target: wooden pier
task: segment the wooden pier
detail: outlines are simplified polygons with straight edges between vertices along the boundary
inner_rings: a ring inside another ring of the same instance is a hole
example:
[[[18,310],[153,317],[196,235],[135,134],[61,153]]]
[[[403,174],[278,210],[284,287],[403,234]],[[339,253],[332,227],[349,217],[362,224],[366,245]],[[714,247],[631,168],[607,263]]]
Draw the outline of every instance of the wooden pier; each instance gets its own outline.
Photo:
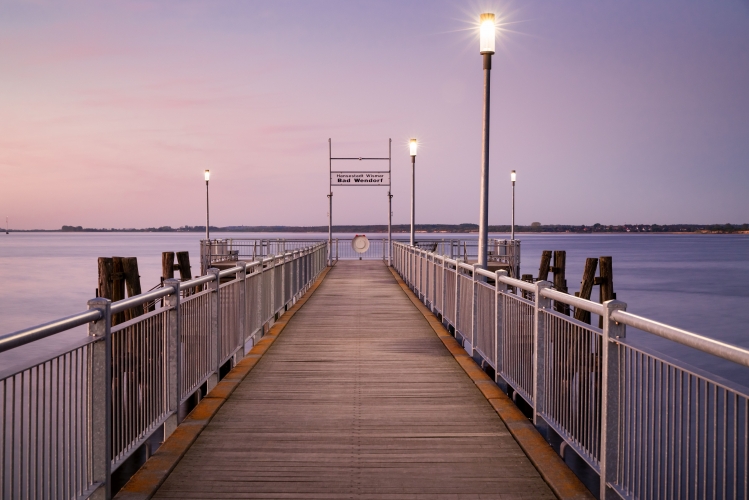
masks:
[[[339,261],[303,307],[298,309],[277,339],[226,400],[158,489],[155,498],[552,498],[556,497],[517,443],[490,403],[436,334],[384,264],[371,261]],[[136,476],[119,496],[132,499],[142,477]],[[146,475],[157,472],[145,465]]]

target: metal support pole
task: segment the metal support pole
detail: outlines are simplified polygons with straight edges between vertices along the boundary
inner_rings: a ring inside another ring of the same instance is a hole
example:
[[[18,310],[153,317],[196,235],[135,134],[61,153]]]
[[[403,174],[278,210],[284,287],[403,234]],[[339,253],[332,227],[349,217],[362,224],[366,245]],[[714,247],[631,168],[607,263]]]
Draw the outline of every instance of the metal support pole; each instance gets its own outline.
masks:
[[[246,335],[247,331],[248,315],[246,303],[246,282],[247,264],[243,261],[238,261],[237,264],[241,269],[237,272],[236,277],[239,281],[239,287],[237,299],[238,303],[236,308],[239,312],[239,318],[238,325],[240,342],[239,351],[240,359],[245,357],[247,352],[246,345]]]
[[[211,340],[210,344],[214,350],[212,365],[214,372],[209,377],[207,381],[207,391],[210,392],[217,384],[219,380],[219,373],[221,357],[221,328],[220,299],[219,295],[220,291],[220,281],[219,274],[220,270],[216,268],[209,268],[207,274],[214,274],[214,280],[207,285],[214,292],[210,294],[210,322],[211,326],[210,330]]]
[[[441,273],[442,273],[441,279],[442,283],[441,292],[440,313],[442,318],[443,325],[445,323],[446,301],[446,285],[447,281],[446,264],[444,255],[442,259]]]
[[[269,309],[270,313],[269,322],[268,326],[270,327],[275,320],[275,314],[277,310],[276,297],[275,289],[277,285],[276,280],[276,274],[275,270],[277,257],[274,254],[271,258],[271,261],[269,271],[271,274],[270,282],[271,284],[269,292],[269,301],[270,305]]]
[[[459,321],[460,303],[460,288],[459,273],[460,267],[456,261],[455,268],[455,279],[454,298],[455,296],[454,305],[454,315],[453,317],[454,323],[453,323],[456,341]]]
[[[329,252],[328,265],[331,266],[333,265],[332,256],[332,197],[333,199],[332,184],[329,188],[329,192],[328,196],[329,200],[329,220],[328,243],[328,248]],[[329,137],[329,185],[330,183],[330,178],[332,175],[332,143]]]
[[[391,185],[388,188],[388,243],[387,258],[388,266],[392,266],[392,253],[393,249],[392,244],[392,202]],[[389,139],[388,171],[389,171],[390,184],[392,185],[391,165],[392,151],[392,139]]]
[[[472,286],[471,309],[471,349],[469,353],[473,357],[476,352],[475,344],[477,337],[477,327],[478,329],[477,321],[478,283],[478,276],[476,271],[479,267],[477,265],[473,265],[472,274]]]
[[[388,194],[388,215],[389,213],[388,222],[388,266],[392,266],[392,254],[393,250],[392,237],[392,198],[393,196],[389,189]]]
[[[495,274],[495,314],[494,323],[495,329],[494,334],[495,338],[494,347],[495,375],[495,383],[499,382],[499,378],[503,368],[501,356],[503,351],[504,329],[504,297],[501,295],[507,291],[507,286],[499,280],[509,275],[506,270],[498,270]]]
[[[181,371],[180,318],[179,312],[180,302],[180,281],[174,278],[164,279],[164,287],[173,287],[175,292],[164,298],[164,305],[168,310],[168,318],[167,322],[168,328],[167,354],[168,358],[167,370],[168,388],[168,408],[175,412],[164,422],[164,440],[172,433],[183,418],[179,413],[179,405],[181,397],[180,375]]]
[[[534,345],[533,358],[533,424],[539,426],[538,415],[542,409],[542,405],[545,389],[545,365],[544,367],[545,353],[546,321],[542,311],[545,309],[551,309],[551,300],[541,296],[541,290],[545,288],[551,288],[552,284],[546,281],[540,281],[535,284],[535,295],[534,320],[533,341]]]
[[[515,239],[514,235],[515,225],[515,181],[512,181],[512,211],[511,232],[511,240],[514,241]]]
[[[257,283],[255,291],[255,295],[257,298],[257,312],[259,320],[259,338],[262,338],[264,331],[264,325],[268,319],[264,315],[265,308],[264,304],[266,300],[264,290],[264,268],[263,257],[261,257],[259,267],[258,266],[259,274],[255,279]],[[253,337],[253,347],[257,340],[255,337]]]
[[[415,160],[416,156],[412,155],[412,182],[411,205],[411,222],[410,241],[410,245],[414,247],[415,241]]]
[[[210,181],[206,180],[206,234],[207,256],[207,262],[204,269],[208,269],[212,264],[212,251],[210,239],[209,228],[209,182]]]
[[[490,108],[490,87],[491,53],[483,53],[484,82],[484,98],[482,148],[482,155],[480,197],[479,233],[478,252],[478,266],[483,269],[487,269],[488,218],[489,176],[489,130]]]
[[[111,478],[112,436],[112,371],[111,312],[111,300],[99,297],[88,301],[88,309],[98,309],[102,315],[102,319],[88,324],[88,335],[100,339],[91,345],[90,382],[90,397],[89,414],[91,447],[92,481],[100,485],[91,498],[108,500],[112,497]]]
[[[601,401],[600,468],[600,482],[599,499],[606,499],[607,484],[616,482],[619,452],[618,448],[619,428],[621,372],[619,346],[614,339],[626,337],[626,326],[611,320],[611,314],[615,311],[626,311],[626,303],[614,300],[604,302],[604,308],[601,362]]]
[[[289,271],[287,263],[287,254],[283,252],[282,256],[281,275],[281,299],[282,305],[281,307],[284,311],[287,310],[288,305],[286,297],[287,297],[286,276]]]

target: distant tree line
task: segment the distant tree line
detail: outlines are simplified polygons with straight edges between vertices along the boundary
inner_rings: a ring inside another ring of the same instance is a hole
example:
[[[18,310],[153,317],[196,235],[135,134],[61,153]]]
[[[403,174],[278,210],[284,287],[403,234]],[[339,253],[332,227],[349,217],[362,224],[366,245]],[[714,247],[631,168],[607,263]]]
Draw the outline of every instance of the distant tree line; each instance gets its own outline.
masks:
[[[598,223],[591,225],[544,225],[538,222],[534,222],[529,225],[515,225],[515,231],[522,233],[719,233],[724,234],[749,231],[749,224],[711,224],[707,225],[689,224],[669,224],[665,225],[651,224],[639,224],[605,225]],[[218,227],[210,226],[211,232],[284,232],[289,233],[328,232],[328,226],[232,226]],[[134,228],[85,228],[81,226],[62,225],[61,231],[66,232],[205,232],[205,226],[183,226],[176,228],[169,226],[154,227],[138,229]],[[416,224],[416,231],[421,232],[471,233],[478,232],[478,224]],[[387,225],[381,225],[333,225],[333,231],[339,233],[387,233]],[[511,229],[509,225],[489,225],[489,232],[508,233]],[[391,230],[396,233],[410,232],[410,224],[394,224]]]

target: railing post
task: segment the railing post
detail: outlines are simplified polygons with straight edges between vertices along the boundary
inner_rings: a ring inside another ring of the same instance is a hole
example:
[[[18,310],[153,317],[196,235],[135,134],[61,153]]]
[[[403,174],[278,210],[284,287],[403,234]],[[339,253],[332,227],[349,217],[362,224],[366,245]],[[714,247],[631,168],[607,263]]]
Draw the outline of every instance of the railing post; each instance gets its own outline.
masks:
[[[600,482],[599,499],[606,500],[607,484],[615,481],[620,450],[618,448],[620,401],[619,389],[621,385],[621,358],[619,354],[619,345],[614,339],[624,338],[626,334],[626,326],[611,320],[611,313],[620,310],[626,310],[626,303],[614,300],[604,302],[603,329],[601,363],[602,372],[601,377],[601,418],[600,451]]]
[[[478,267],[475,263],[472,267],[472,280],[471,325],[471,350],[470,355],[473,356],[476,349],[475,343],[477,336],[477,309],[478,281],[477,271]]]
[[[287,258],[287,254],[285,251],[282,255],[281,274],[281,294],[282,308],[287,311],[286,288],[286,276],[288,272]]]
[[[112,350],[111,333],[111,300],[103,298],[96,298],[88,301],[88,310],[96,309],[102,313],[102,319],[88,324],[88,335],[100,339],[91,345],[91,361],[89,367],[89,376],[90,398],[89,412],[91,455],[89,459],[92,472],[92,481],[100,485],[91,497],[92,499],[111,499],[112,426],[112,361],[111,354]]]
[[[428,296],[430,299],[430,305],[429,309],[433,314],[435,309],[436,289],[435,282],[436,284],[436,262],[434,254],[427,254],[427,265],[428,291]],[[431,269],[431,281],[429,280],[430,272]]]
[[[220,270],[216,268],[209,268],[207,274],[213,275],[214,279],[208,285],[213,293],[209,294],[210,299],[211,329],[210,327],[211,337],[211,344],[214,350],[212,364],[215,372],[207,379],[207,390],[209,393],[218,382],[219,378],[219,374],[221,353],[221,332],[220,295],[220,278],[219,276]]]
[[[456,333],[456,340],[457,338],[457,334],[459,321],[460,307],[459,303],[461,294],[460,293],[460,281],[459,276],[460,268],[456,260],[455,269],[455,285],[454,290],[455,298],[454,309],[455,309],[453,318],[454,320],[454,330]]]
[[[500,356],[503,352],[504,328],[504,299],[501,295],[507,291],[507,285],[501,282],[500,279],[509,276],[506,270],[498,270],[495,274],[495,314],[494,323],[495,329],[494,334],[495,338],[494,347],[495,373],[495,382],[499,382],[499,374],[503,369],[502,360]]]
[[[444,255],[442,258],[442,263],[441,268],[442,272],[441,279],[442,283],[441,298],[441,310],[440,312],[444,323],[445,310],[446,304],[446,260]]]
[[[538,415],[542,410],[542,405],[545,389],[545,340],[547,323],[542,311],[551,308],[551,300],[542,296],[541,293],[543,289],[551,287],[551,283],[544,281],[539,281],[535,285],[534,329],[533,334],[534,351],[533,360],[533,386],[534,390],[533,399],[533,424],[539,426]]]
[[[277,258],[277,256],[273,254],[271,262],[271,266],[269,270],[271,272],[271,276],[270,283],[271,281],[269,300],[270,298],[270,315],[271,317],[269,321],[274,321],[277,308],[275,301],[276,296],[275,291],[277,285],[276,280],[276,274],[275,270]]]
[[[173,278],[164,280],[164,287],[173,287],[175,292],[164,298],[164,306],[168,309],[167,318],[167,392],[168,408],[175,412],[164,422],[164,440],[176,429],[182,417],[179,413],[179,406],[181,394],[181,358],[180,333],[181,329],[179,309],[180,305],[180,281]]]
[[[264,257],[261,255],[258,267],[259,271],[259,275],[256,279],[257,283],[256,291],[257,303],[257,310],[259,321],[260,337],[262,337],[264,333],[264,326],[267,319],[264,316],[264,309],[265,293],[263,292],[264,284],[264,262],[263,264]],[[253,345],[256,341],[253,337]]]
[[[237,308],[239,315],[238,327],[239,333],[239,352],[242,359],[246,356],[246,340],[247,320],[248,316],[246,308],[246,273],[247,263],[243,261],[238,261],[237,264],[240,268],[236,275],[239,285],[238,301]]]
[[[339,241],[337,237],[335,241],[336,255],[336,262],[338,262],[339,258],[339,252],[338,254],[339,246]]]

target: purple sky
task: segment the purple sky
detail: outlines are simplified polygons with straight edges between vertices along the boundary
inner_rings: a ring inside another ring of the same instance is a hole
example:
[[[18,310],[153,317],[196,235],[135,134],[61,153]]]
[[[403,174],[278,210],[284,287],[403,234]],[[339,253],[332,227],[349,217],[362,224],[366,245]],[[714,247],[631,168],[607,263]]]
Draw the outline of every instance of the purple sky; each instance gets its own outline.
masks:
[[[495,11],[508,22],[493,60],[491,151],[490,224],[510,223],[509,170],[517,169],[517,223],[740,223],[749,222],[749,1],[673,1],[373,2],[327,1],[205,2],[15,2],[0,2],[0,212],[17,228],[180,226],[204,224],[204,168],[211,168],[211,222],[215,225],[325,225],[327,221],[327,138],[332,137],[334,155],[387,155],[387,138],[393,138],[394,223],[409,221],[410,165],[406,142],[412,136],[421,140],[417,164],[417,223],[477,223],[481,135],[482,68],[475,25],[481,11]],[[386,188],[335,189],[334,223],[386,223]]]

